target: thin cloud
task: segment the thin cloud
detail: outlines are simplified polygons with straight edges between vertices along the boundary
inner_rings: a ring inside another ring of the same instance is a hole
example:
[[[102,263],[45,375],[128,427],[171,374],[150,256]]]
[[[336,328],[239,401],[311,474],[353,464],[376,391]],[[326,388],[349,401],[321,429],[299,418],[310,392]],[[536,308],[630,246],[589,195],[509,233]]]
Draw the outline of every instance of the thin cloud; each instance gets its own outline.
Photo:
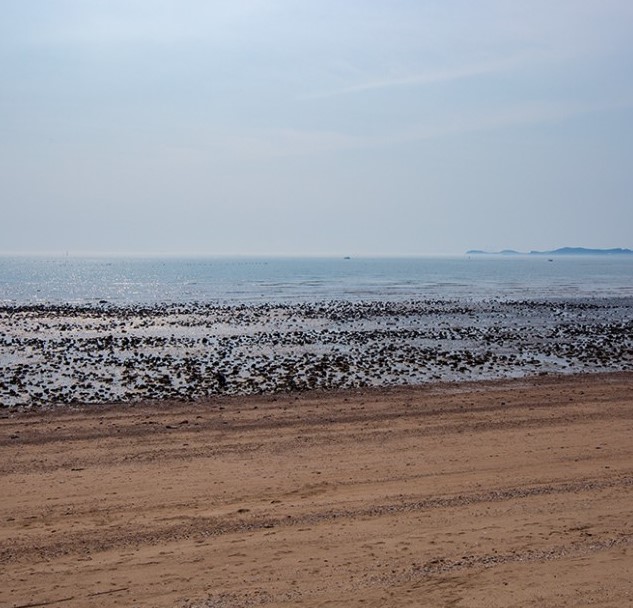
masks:
[[[633,108],[633,98],[616,102],[596,103],[553,102],[549,103],[525,103],[478,114],[447,116],[428,125],[422,124],[412,125],[405,130],[381,136],[356,136],[339,132],[279,129],[256,133],[227,135],[218,142],[224,153],[230,153],[234,158],[253,159],[290,157],[325,154],[343,150],[376,149],[420,141],[458,136],[464,134],[560,122],[586,114],[606,112]]]
[[[315,131],[295,129],[276,129],[241,135],[226,136],[222,142],[223,150],[237,157],[247,158],[264,158],[289,157],[328,153],[340,150],[366,147],[368,139],[332,131]]]
[[[376,79],[329,91],[318,92],[302,96],[298,99],[304,100],[321,99],[361,93],[383,89],[411,86],[423,86],[471,78],[479,76],[505,72],[512,70],[531,61],[541,60],[545,58],[544,54],[531,53],[518,55],[512,57],[449,69],[422,72],[405,77]],[[550,54],[548,60],[554,59]]]
[[[425,140],[476,132],[560,122],[586,114],[608,112],[633,108],[633,98],[615,102],[593,103],[557,102],[545,103],[526,103],[477,115],[461,115],[454,117],[445,117],[442,124],[435,123],[431,126],[423,125],[414,126],[401,133],[375,139],[375,145],[395,145],[408,142]]]

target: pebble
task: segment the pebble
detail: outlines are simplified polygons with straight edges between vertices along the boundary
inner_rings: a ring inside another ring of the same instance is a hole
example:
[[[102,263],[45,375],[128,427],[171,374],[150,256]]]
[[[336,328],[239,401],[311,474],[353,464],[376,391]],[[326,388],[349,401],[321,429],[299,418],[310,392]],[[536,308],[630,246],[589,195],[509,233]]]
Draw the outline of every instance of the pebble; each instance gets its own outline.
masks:
[[[211,395],[294,392],[427,383],[565,373],[633,370],[633,301],[630,297],[598,300],[536,301],[460,301],[340,302],[222,306],[203,303],[114,307],[110,304],[0,306],[0,403],[4,408],[172,399],[193,400]]]

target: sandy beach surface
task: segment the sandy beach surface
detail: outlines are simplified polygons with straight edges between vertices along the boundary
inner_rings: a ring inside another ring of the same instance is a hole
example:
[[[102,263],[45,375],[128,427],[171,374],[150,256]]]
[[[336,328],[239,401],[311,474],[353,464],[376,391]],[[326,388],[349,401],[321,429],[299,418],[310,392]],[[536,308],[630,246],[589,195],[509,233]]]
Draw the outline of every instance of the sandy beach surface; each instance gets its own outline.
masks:
[[[633,372],[452,384],[263,396],[217,396],[190,403],[179,401],[23,411],[3,410],[0,422],[0,606],[14,607],[162,606],[183,608],[245,606],[625,606],[633,603]]]

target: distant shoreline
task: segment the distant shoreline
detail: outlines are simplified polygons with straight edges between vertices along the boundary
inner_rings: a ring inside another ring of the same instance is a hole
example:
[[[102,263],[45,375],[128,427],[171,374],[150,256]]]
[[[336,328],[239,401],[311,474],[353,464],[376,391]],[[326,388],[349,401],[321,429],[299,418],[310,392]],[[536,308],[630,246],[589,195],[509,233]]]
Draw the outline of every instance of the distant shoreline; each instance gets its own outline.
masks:
[[[600,255],[633,255],[633,250],[625,248],[597,249],[578,247],[564,247],[553,250],[543,251],[532,250],[528,252],[522,252],[510,249],[503,250],[496,252],[491,252],[483,250],[468,250],[465,255],[523,255],[556,256],[563,255],[567,256]]]

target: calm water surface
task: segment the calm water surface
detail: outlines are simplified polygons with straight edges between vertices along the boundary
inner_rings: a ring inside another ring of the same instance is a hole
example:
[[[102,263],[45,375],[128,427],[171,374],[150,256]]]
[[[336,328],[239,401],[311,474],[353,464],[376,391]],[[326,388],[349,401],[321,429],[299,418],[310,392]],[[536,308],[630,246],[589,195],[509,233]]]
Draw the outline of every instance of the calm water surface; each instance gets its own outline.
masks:
[[[633,296],[633,256],[588,256],[547,258],[538,256],[462,256],[456,257],[384,258],[176,258],[118,257],[0,257],[0,302],[5,303],[93,303],[103,301],[121,305],[134,304],[205,302],[227,303],[291,302],[340,300],[471,299],[528,299]]]

